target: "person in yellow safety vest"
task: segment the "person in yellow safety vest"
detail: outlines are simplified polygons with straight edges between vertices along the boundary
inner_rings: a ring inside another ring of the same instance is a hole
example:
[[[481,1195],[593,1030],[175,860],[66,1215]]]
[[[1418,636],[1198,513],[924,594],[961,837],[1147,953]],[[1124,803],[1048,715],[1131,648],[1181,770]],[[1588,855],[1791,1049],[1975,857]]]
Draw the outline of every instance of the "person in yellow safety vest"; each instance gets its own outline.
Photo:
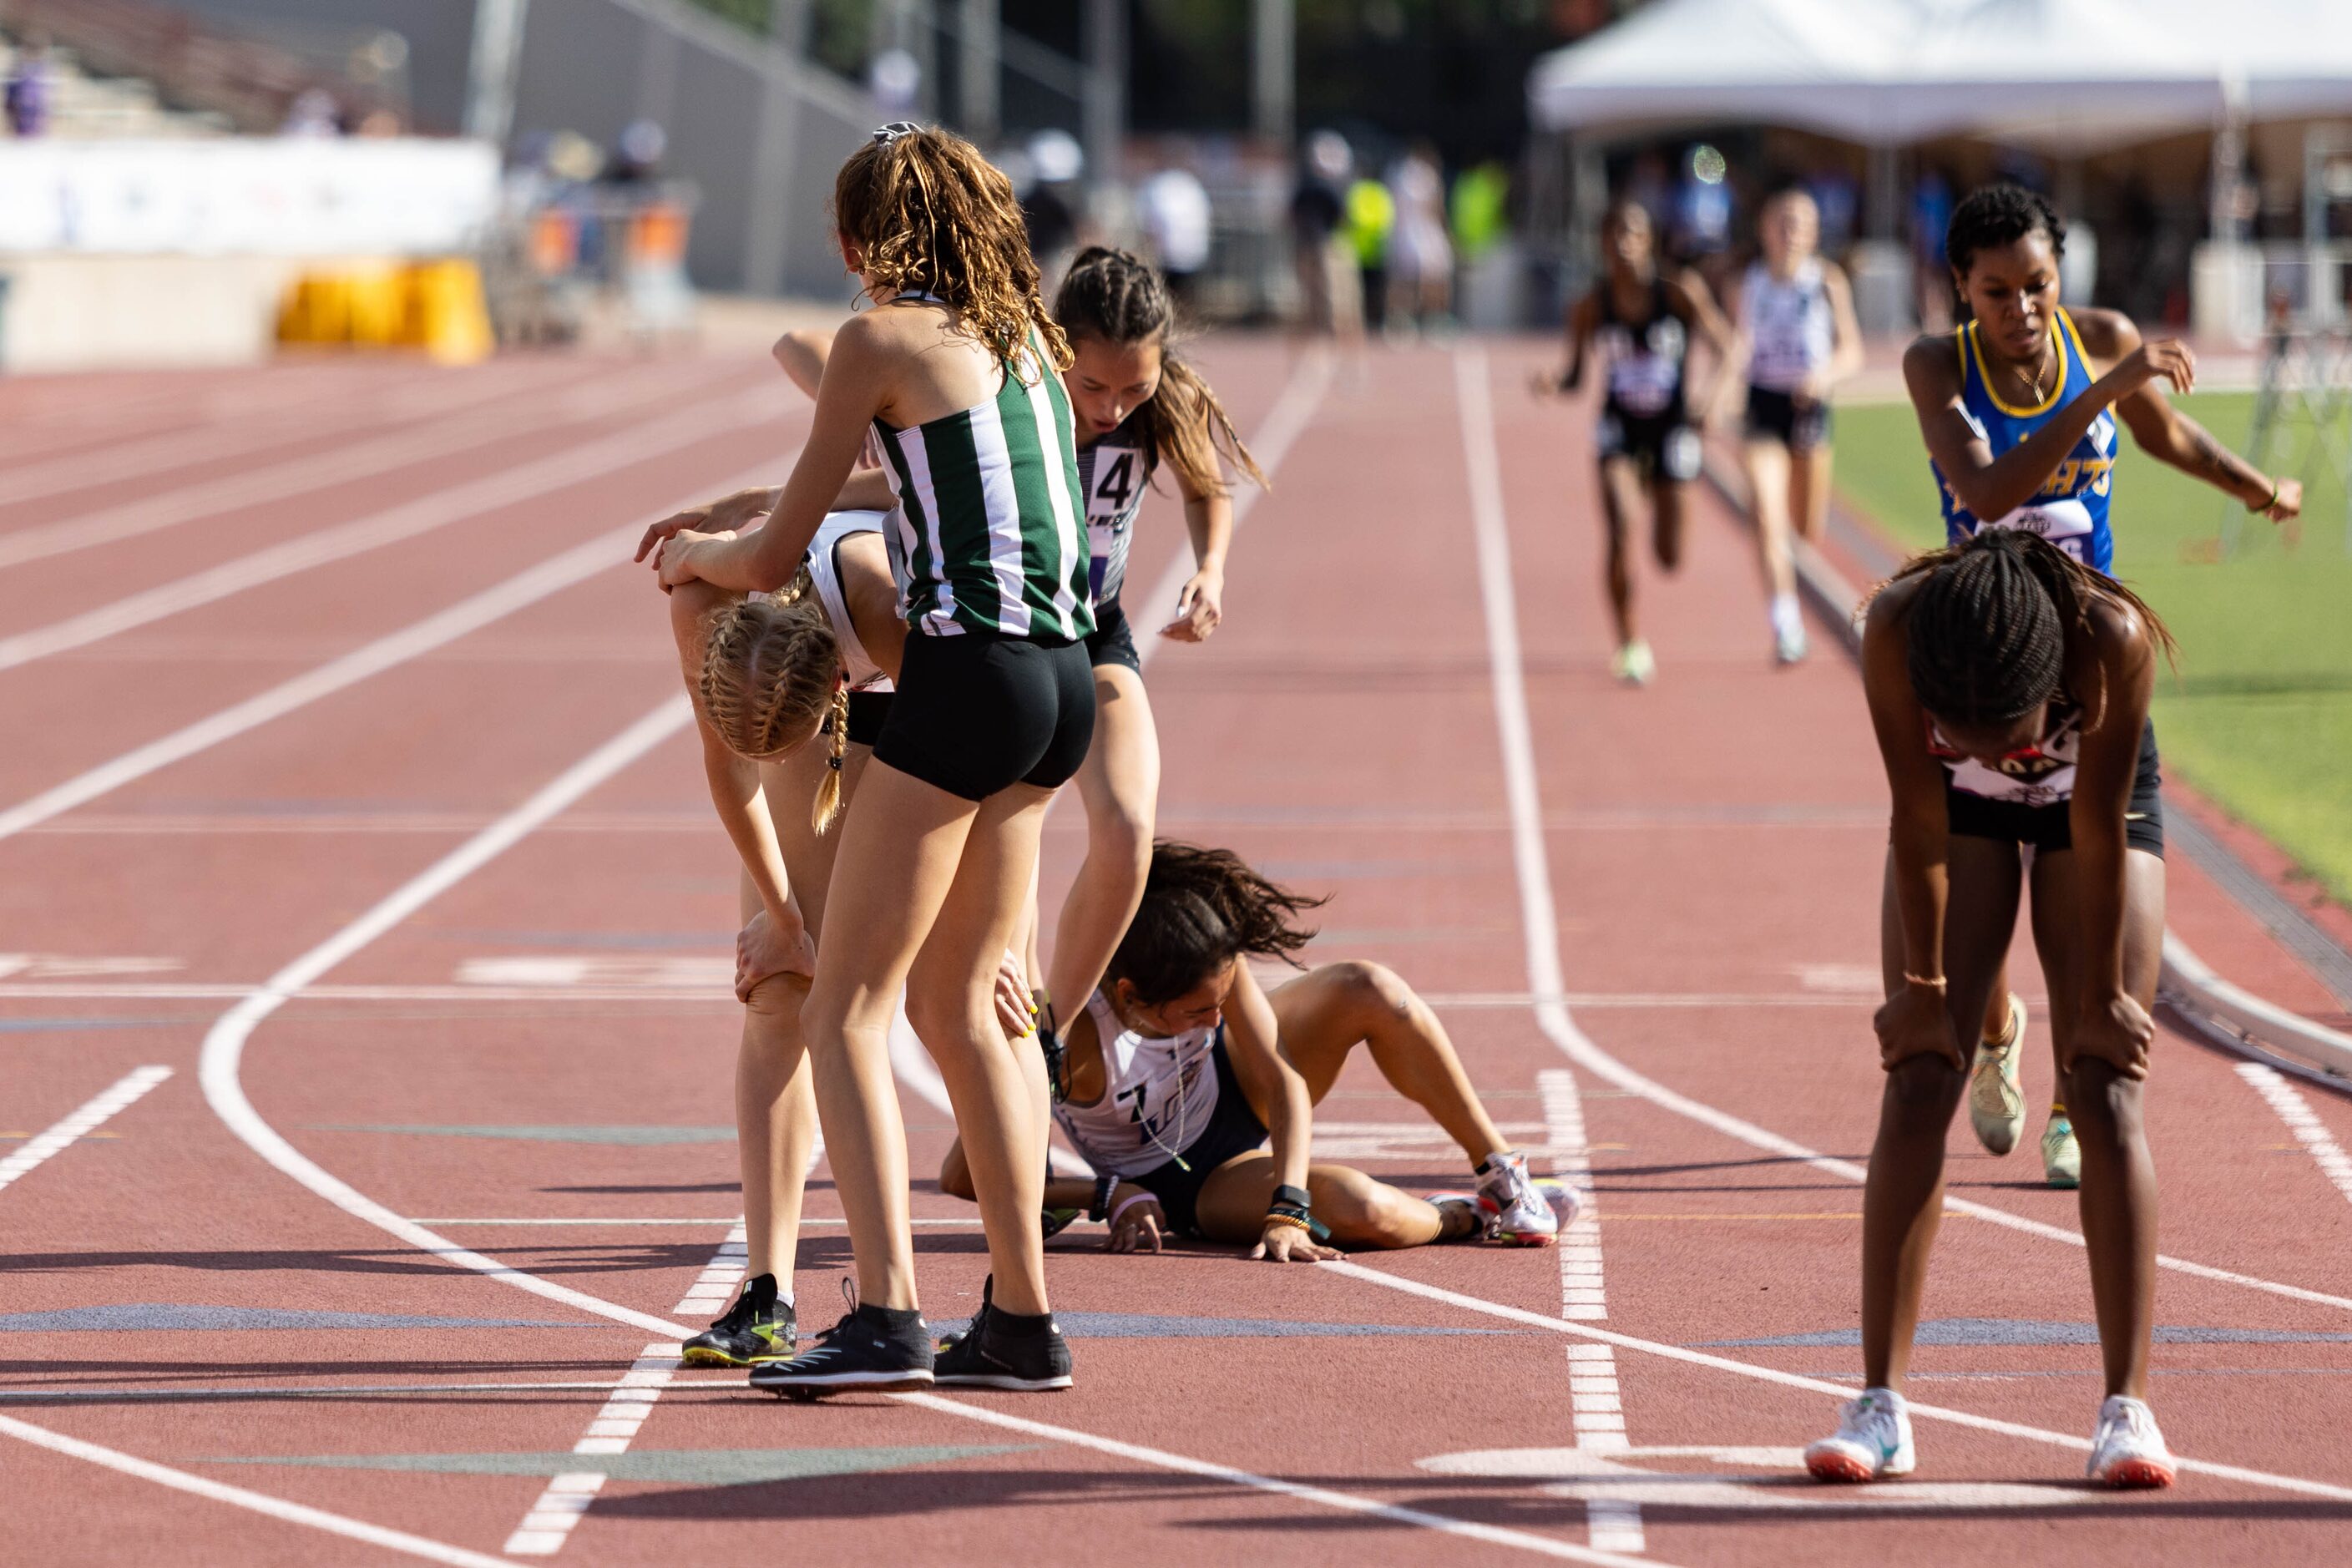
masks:
[[[1360,178],[1352,183],[1346,193],[1343,234],[1354,252],[1361,278],[1364,319],[1368,328],[1376,332],[1385,326],[1389,243],[1397,219],[1393,198],[1385,184],[1377,179]]]

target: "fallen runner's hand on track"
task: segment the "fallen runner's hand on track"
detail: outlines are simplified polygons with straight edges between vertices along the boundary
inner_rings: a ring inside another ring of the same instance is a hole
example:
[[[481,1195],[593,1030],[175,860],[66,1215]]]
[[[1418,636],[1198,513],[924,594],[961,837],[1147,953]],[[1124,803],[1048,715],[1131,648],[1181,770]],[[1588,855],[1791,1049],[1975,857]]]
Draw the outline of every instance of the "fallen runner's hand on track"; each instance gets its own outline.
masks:
[[[740,931],[736,945],[735,993],[739,1000],[749,1004],[753,991],[764,981],[778,974],[814,975],[814,949],[804,925],[794,913],[788,930],[780,928],[762,909]]]
[[[1107,1249],[1115,1253],[1161,1252],[1169,1222],[1157,1199],[1142,1195],[1126,1200],[1114,1211]]]
[[[1343,1255],[1339,1249],[1318,1244],[1308,1231],[1293,1225],[1270,1222],[1265,1226],[1260,1241],[1246,1256],[1252,1260],[1318,1262],[1339,1259]]]

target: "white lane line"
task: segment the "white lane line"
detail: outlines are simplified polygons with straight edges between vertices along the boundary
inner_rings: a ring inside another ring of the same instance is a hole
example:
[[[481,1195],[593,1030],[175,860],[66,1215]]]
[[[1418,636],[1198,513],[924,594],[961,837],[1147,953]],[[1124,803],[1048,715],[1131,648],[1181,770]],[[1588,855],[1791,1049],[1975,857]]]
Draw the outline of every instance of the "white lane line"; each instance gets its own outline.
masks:
[[[562,491],[772,417],[771,399],[763,393],[737,393],[688,406],[655,422],[606,435],[478,479],[464,481],[340,524],[299,536],[112,601],[48,625],[0,637],[0,670],[7,670],[126,632],[152,627],[160,620],[308,571],[415,538],[492,511]]]
[[[112,760],[0,812],[0,838],[10,837],[166,767],[441,647],[625,562],[647,524],[640,522],[598,536],[440,611]],[[773,464],[764,464],[727,479],[720,488],[740,488],[767,472]]]
[[[715,1317],[726,1310],[748,1269],[748,1228],[740,1217],[688,1292],[672,1310],[674,1315],[689,1319],[705,1316]]]
[[[543,1279],[460,1247],[360,1193],[299,1152],[253,1109],[239,1079],[244,1044],[259,1024],[319,978],[518,843],[534,829],[689,725],[691,706],[682,695],[666,701],[560,774],[500,819],[426,868],[324,942],[299,956],[221,1016],[207,1033],[201,1051],[200,1079],[208,1103],[232,1132],[261,1157],[319,1197],[419,1248],[547,1299],[661,1335],[688,1333],[670,1321]],[[609,540],[596,542],[600,552],[610,548]]]
[[[551,423],[601,416],[643,402],[675,399],[679,377],[668,376],[656,385],[622,376],[610,384],[593,384],[551,400],[488,415],[467,413],[423,428],[314,454],[259,470],[229,476],[0,535],[0,569],[152,533],[186,522],[374,476],[549,427]],[[692,378],[695,384],[713,382],[707,374]]]
[[[1538,1092],[1546,1116],[1545,1130],[1555,1173],[1579,1196],[1581,1205],[1577,1220],[1559,1238],[1555,1248],[1562,1279],[1562,1316],[1580,1320],[1603,1320],[1607,1315],[1597,1197],[1593,1193],[1589,1140],[1574,1076],[1568,1069],[1545,1069],[1538,1073]]]
[[[1565,993],[1558,960],[1557,921],[1540,809],[1518,641],[1507,529],[1502,507],[1498,452],[1483,351],[1456,350],[1456,376],[1472,478],[1471,488],[1513,839],[1514,861],[1528,941],[1531,991],[1546,998]],[[1749,1145],[1859,1184],[1867,1178],[1864,1165],[1830,1156],[1659,1084],[1599,1047],[1570,1021],[1565,1007],[1539,1000],[1534,1009],[1539,1026],[1572,1062],[1621,1089]],[[2159,1254],[2156,1262],[2166,1270],[2350,1311],[2352,1299]],[[2081,1233],[1948,1194],[1944,1210],[2073,1247],[2084,1246]]]
[[[705,1002],[713,1005],[734,1005],[731,996],[715,994],[708,985],[592,984],[578,984],[509,985],[479,984],[321,985],[304,993],[307,999],[401,1001],[635,1001],[652,1003]],[[208,999],[241,994],[249,982],[128,982],[106,985],[30,981],[0,983],[0,999],[50,1000],[141,999]],[[1782,998],[1705,995],[1685,998],[1570,993],[1559,999],[1570,1007],[1608,1010],[1670,1006],[1733,1010],[1778,1003],[1790,1006],[1874,1007],[1875,1003],[1811,995]],[[1528,993],[1454,994],[1423,994],[1423,1000],[1439,1008],[1520,1008],[1531,1005]],[[928,1071],[929,1064],[910,1034],[904,1037],[918,1057],[893,1063],[910,1071]],[[565,833],[565,825],[555,824],[541,831]],[[444,836],[467,829],[454,826],[441,830]]]
[[[173,1075],[171,1067],[151,1065],[137,1068],[0,1161],[0,1189],[4,1189],[58,1152],[87,1135]]]
[[[506,1568],[505,1560],[211,1479],[69,1436],[5,1415],[0,1415],[0,1434],[59,1454],[90,1462],[126,1475],[286,1521],[456,1568]]]
[[[1391,1522],[1408,1524],[1449,1535],[1561,1560],[1621,1568],[1656,1568],[1655,1561],[1580,1547],[1543,1535],[1483,1524],[1257,1474],[1227,1466],[960,1403],[933,1394],[904,1394],[892,1396],[901,1403],[1177,1472],[1194,1475]]]
[[[1584,1038],[1568,1009],[1556,911],[1550,894],[1543,819],[1523,677],[1523,658],[1500,481],[1500,461],[1484,352],[1456,351],[1454,368],[1498,737],[1501,745],[1519,887],[1524,959],[1534,1016],[1540,1032],[1572,1057]],[[1622,1400],[1612,1351],[1588,1359],[1580,1374],[1571,1361],[1571,1416],[1580,1448],[1626,1443]],[[1589,1320],[1606,1317],[1597,1206],[1591,1204],[1570,1236],[1561,1237],[1564,1317]],[[1573,1073],[1561,1069],[1540,1073],[1538,1079],[1553,1145],[1590,1149]],[[1640,1552],[1646,1543],[1637,1503],[1612,1500],[1587,1504],[1588,1533],[1595,1547]],[[1573,1156],[1580,1191],[1591,1198],[1589,1152]],[[1540,879],[1527,875],[1529,866],[1543,868]]]
[[[575,1455],[609,1456],[625,1452],[663,1391],[672,1384],[681,1363],[675,1342],[646,1345],[573,1447]],[[512,1556],[550,1556],[558,1552],[608,1478],[602,1468],[557,1473],[501,1549]]]
[[[417,390],[384,401],[382,406],[337,402],[327,405],[332,415],[322,421],[316,405],[291,421],[269,421],[226,431],[203,427],[180,429],[148,437],[109,444],[100,452],[80,451],[0,470],[0,506],[67,491],[122,481],[165,469],[335,436],[378,422],[446,416],[457,410],[512,396],[546,396],[545,378],[530,385],[488,377],[472,377],[457,386],[430,389],[430,396],[419,396]]]
[[[2297,1089],[2272,1067],[2256,1063],[2242,1063],[2235,1067],[2236,1073],[2263,1098],[2317,1163],[2322,1173],[2347,1201],[2352,1201],[2352,1162]]]
[[[1561,1319],[1384,1273],[1340,1260],[1315,1266],[1362,1281],[1485,1315],[1563,1333],[1599,1343],[1843,1400],[1853,1397],[1853,1385],[1783,1371]],[[2091,1449],[2090,1439],[1916,1401],[1906,1405],[1912,1415],[2082,1452]],[[2181,1468],[2252,1486],[2352,1503],[2352,1488],[2256,1469],[2190,1458],[2179,1459]]]
[[[412,1217],[412,1223],[427,1226],[730,1226],[738,1234],[744,1230],[740,1218],[709,1217],[666,1218],[636,1217],[546,1218],[542,1217]],[[729,1266],[735,1271],[716,1300],[719,1310],[729,1304],[747,1262],[747,1249],[738,1249]],[[982,1222],[975,1217],[916,1217],[908,1222],[915,1226],[961,1227],[979,1226]],[[709,1297],[698,1279],[695,1289],[674,1310],[682,1315],[696,1310]],[[803,1227],[814,1226],[845,1226],[845,1216],[803,1216],[799,1223]],[[739,1234],[730,1239],[740,1242],[745,1238]],[[720,1260],[714,1258],[714,1269]]]

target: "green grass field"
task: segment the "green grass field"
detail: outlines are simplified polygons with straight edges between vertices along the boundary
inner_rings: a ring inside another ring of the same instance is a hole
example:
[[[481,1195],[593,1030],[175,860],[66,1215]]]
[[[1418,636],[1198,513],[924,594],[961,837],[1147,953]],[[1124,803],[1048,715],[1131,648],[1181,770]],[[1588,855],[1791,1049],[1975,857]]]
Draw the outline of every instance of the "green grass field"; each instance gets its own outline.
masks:
[[[2352,903],[2352,560],[2340,482],[2314,473],[2299,545],[2211,489],[2138,453],[2124,435],[2112,519],[2116,540],[2116,572],[2163,615],[2182,647],[2179,674],[2160,677],[2155,715],[2167,766],[2289,852],[2339,901]],[[1938,498],[1908,404],[1840,408],[1836,466],[1843,498],[1906,544],[1941,543]],[[2221,440],[2243,451],[2253,405],[2251,394],[2205,394],[2183,405]],[[2227,560],[2212,560],[2228,513],[2239,517],[2236,542]],[[2290,473],[2311,433],[2296,432]]]

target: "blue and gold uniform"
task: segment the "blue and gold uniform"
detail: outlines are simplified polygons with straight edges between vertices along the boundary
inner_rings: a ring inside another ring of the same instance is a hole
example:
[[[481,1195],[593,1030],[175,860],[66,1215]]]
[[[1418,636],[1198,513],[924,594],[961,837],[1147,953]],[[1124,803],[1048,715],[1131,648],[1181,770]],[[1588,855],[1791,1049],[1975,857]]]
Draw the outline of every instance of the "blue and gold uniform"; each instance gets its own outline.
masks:
[[[1959,502],[1939,468],[1931,462],[1941,494],[1948,542],[1957,544],[1986,526],[2028,528],[2103,574],[2113,574],[2113,542],[2108,521],[2117,434],[2112,411],[2103,410],[2040,490],[2023,505],[1998,520],[1980,520]],[[2004,402],[1991,388],[1974,320],[1954,331],[1961,364],[1963,409],[1970,426],[1998,458],[2024,441],[2071,401],[2087,391],[2095,378],[2068,311],[2059,309],[2051,332],[2061,361],[2058,379],[2049,396],[2037,405],[2023,408]]]

